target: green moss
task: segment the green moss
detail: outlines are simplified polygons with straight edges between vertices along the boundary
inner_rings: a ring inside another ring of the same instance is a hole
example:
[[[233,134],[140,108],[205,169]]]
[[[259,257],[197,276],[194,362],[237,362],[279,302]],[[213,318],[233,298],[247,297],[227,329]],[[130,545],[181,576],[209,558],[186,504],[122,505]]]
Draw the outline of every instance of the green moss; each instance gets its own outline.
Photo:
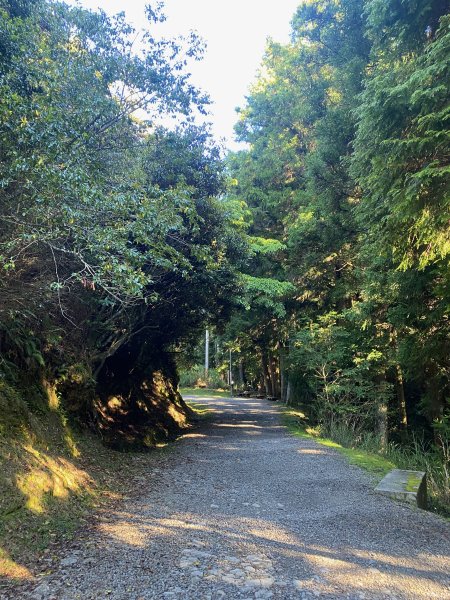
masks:
[[[406,491],[411,492],[415,492],[417,491],[419,487],[421,482],[421,478],[416,476],[412,474],[411,473],[408,477],[405,487]]]
[[[190,401],[186,402],[186,403],[192,411],[198,415],[206,415],[207,413],[211,413],[211,409],[208,405],[202,404],[195,402],[188,402]]]
[[[376,476],[380,479],[397,466],[387,459],[380,455],[363,451],[358,449],[348,448],[340,446],[338,450],[347,457],[350,463],[360,467]]]
[[[192,412],[191,420],[194,424],[197,423],[210,421],[213,415],[213,411],[211,409],[208,405],[202,404],[195,402],[186,401],[186,403]]]

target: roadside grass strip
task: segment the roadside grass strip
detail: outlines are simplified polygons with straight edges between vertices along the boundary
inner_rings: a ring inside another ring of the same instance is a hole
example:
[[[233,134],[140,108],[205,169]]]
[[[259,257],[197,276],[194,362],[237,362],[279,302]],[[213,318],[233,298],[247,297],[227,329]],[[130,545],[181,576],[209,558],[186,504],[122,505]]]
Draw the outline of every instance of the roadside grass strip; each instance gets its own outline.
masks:
[[[324,446],[335,449],[345,456],[350,464],[358,466],[371,474],[380,481],[388,472],[397,467],[394,463],[379,454],[372,453],[358,448],[348,448],[328,438],[321,437],[318,430],[308,425],[307,418],[304,413],[299,410],[288,407],[281,407],[283,423],[293,435],[303,438],[311,439]]]
[[[200,398],[229,398],[230,394],[229,390],[225,390],[221,389],[217,390],[216,389],[200,388],[183,388],[179,390],[183,398],[186,399],[186,397],[192,396]]]

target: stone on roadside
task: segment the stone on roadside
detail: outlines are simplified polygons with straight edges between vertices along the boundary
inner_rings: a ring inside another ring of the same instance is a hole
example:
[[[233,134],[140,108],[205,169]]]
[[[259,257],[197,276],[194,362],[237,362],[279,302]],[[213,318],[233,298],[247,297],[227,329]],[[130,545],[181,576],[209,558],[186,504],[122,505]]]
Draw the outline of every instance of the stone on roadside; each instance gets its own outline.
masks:
[[[426,473],[421,471],[417,471],[394,469],[385,476],[375,489],[378,492],[396,499],[405,501],[416,505],[420,508],[426,509],[427,505]]]
[[[265,578],[260,578],[248,579],[245,583],[246,586],[251,587],[258,587],[267,588],[271,587],[274,583],[274,579],[270,577],[263,577]]]
[[[294,586],[297,590],[302,591],[304,590],[306,586],[306,582],[302,580],[294,580],[293,582]]]
[[[237,568],[230,571],[231,574],[237,577],[243,577],[245,576],[245,572],[241,569]]]
[[[50,590],[50,589],[48,585],[49,584],[43,583],[36,587],[35,589],[32,596],[33,600],[43,600],[49,596]]]
[[[268,600],[273,597],[273,592],[267,589],[259,589],[255,594],[255,599],[262,600]]]
[[[225,555],[224,560],[231,563],[236,564],[240,563],[240,561],[237,557],[233,556],[226,556]]]

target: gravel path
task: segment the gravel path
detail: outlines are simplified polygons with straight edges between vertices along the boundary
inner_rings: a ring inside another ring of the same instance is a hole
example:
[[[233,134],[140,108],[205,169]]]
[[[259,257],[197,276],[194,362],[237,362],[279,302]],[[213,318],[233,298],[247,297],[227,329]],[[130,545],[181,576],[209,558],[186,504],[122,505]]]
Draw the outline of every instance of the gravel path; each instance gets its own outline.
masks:
[[[141,495],[126,500],[116,511],[101,516],[96,529],[78,540],[62,559],[56,572],[41,581],[35,589],[15,598],[66,600],[104,598],[119,600],[168,600],[345,599],[450,600],[449,557],[449,526],[444,520],[427,512],[416,510],[374,493],[370,479],[357,468],[349,466],[339,454],[312,441],[291,436],[281,424],[276,406],[263,400],[200,399],[216,411],[213,421],[178,441],[169,451],[145,457],[149,465],[148,477],[141,478]]]

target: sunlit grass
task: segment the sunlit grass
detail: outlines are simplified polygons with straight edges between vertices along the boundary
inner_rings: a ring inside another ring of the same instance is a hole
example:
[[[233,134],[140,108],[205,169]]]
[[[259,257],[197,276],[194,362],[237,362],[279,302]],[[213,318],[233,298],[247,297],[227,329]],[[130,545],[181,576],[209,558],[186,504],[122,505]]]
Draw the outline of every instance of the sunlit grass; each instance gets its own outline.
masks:
[[[302,411],[290,408],[283,408],[283,421],[291,433],[299,437],[311,439],[326,447],[335,449],[345,456],[351,464],[355,465],[367,471],[380,480],[391,470],[397,466],[381,455],[369,452],[356,448],[351,448],[345,447],[329,438],[322,437],[318,429],[308,426],[306,416]]]
[[[193,422],[195,423],[206,422],[210,420],[213,414],[212,409],[208,405],[200,403],[195,401],[191,401],[187,400],[186,403],[191,410],[193,414]]]
[[[188,400],[187,404],[196,414],[200,415],[204,415],[211,412],[211,408],[208,405],[202,404],[195,402],[189,402]]]
[[[17,562],[11,559],[11,558],[6,551],[0,548],[0,575],[14,581],[20,582],[26,580],[32,580],[32,574],[29,569],[25,567]]]
[[[42,514],[45,510],[46,499],[48,495],[61,499],[67,499],[71,493],[77,494],[82,490],[88,494],[93,492],[90,480],[86,472],[76,467],[74,463],[62,457],[54,458],[47,453],[39,450],[27,443],[22,449],[30,455],[27,472],[17,474],[16,480],[17,490],[24,496],[26,508],[35,513]]]
[[[92,434],[72,431],[56,405],[46,413],[32,418],[20,428],[2,429],[0,435],[0,577],[7,581],[20,581],[36,575],[35,564],[42,552],[58,541],[71,538],[80,525],[96,507],[107,502],[109,498],[116,497],[121,488],[126,489],[132,459],[130,455],[114,453],[102,446],[101,441]]]
[[[221,390],[202,388],[180,388],[180,393],[183,397],[188,396],[193,396],[201,398],[201,397],[214,398],[223,398],[230,397],[230,393],[229,390],[225,390],[221,389]]]

